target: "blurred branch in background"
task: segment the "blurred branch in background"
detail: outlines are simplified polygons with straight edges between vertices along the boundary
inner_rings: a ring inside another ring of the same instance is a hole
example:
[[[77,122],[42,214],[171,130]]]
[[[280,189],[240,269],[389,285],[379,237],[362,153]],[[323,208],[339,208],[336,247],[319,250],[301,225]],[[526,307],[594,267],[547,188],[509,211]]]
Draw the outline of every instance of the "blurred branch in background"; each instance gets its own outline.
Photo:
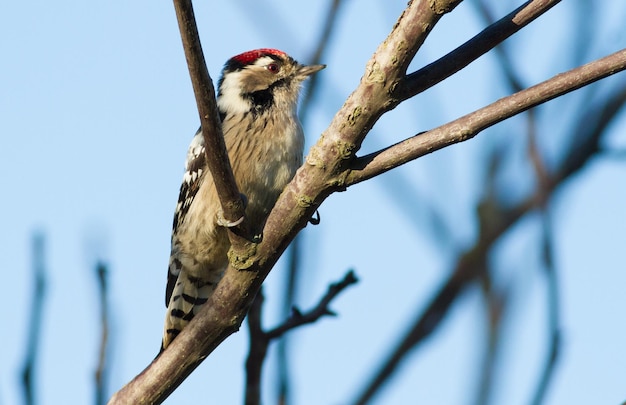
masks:
[[[288,265],[285,280],[284,294],[282,298],[281,319],[286,319],[294,306],[298,292],[299,276],[301,265],[302,244],[303,234],[298,234],[291,243],[286,253]],[[307,60],[306,64],[311,65],[321,64],[328,48],[337,25],[340,7],[346,1],[338,0],[330,0],[329,7],[317,46],[311,57]],[[278,367],[277,395],[279,404],[291,403],[289,396],[290,378],[288,349],[289,337],[286,336],[278,341],[277,348],[277,363]],[[300,103],[299,116],[304,129],[309,115],[311,102],[316,94],[319,87],[320,75],[314,75],[306,82],[307,88]]]
[[[484,300],[484,307],[486,314],[486,332],[487,341],[485,353],[482,360],[481,369],[477,383],[477,396],[474,404],[479,405],[489,404],[496,375],[496,369],[498,357],[502,343],[503,327],[503,320],[505,320],[511,297],[511,288],[505,288],[497,289],[492,280],[493,273],[487,264],[488,267],[481,273],[480,282],[481,290]]]
[[[505,80],[513,92],[517,92],[520,91],[526,87],[522,82],[522,81],[515,70],[514,63],[511,59],[506,42],[502,42],[494,48],[494,50],[498,60],[498,67],[504,72]],[[486,25],[490,26],[496,21],[491,10],[484,0],[478,0],[472,3],[477,10],[478,14]]]
[[[498,357],[502,343],[503,330],[503,322],[512,297],[513,286],[498,287],[494,279],[495,270],[486,254],[482,259],[480,275],[478,279],[483,297],[486,325],[486,342],[478,376],[475,405],[481,405],[488,404],[491,397],[494,383],[497,375],[495,371],[497,366]],[[504,155],[507,151],[504,145],[498,145],[492,148],[487,163],[487,170],[484,185],[484,200],[494,204],[497,199],[497,176],[502,169]]]
[[[324,316],[337,316],[334,312],[330,310],[329,306],[333,299],[339,295],[345,289],[359,281],[351,269],[341,281],[331,284],[325,294],[314,308],[304,313],[293,306],[292,315],[280,325],[265,332],[262,327],[262,307],[264,298],[261,289],[257,295],[249,311],[247,318],[250,337],[250,347],[246,365],[246,384],[245,405],[257,405],[261,403],[261,382],[262,370],[268,347],[272,340],[279,339],[287,332],[301,326],[315,322]]]
[[[553,374],[559,350],[560,333],[558,279],[553,260],[550,221],[546,208],[555,192],[573,175],[579,172],[595,157],[602,157],[602,136],[623,107],[626,101],[626,81],[622,81],[619,85],[612,87],[603,97],[585,98],[585,104],[579,113],[570,112],[572,132],[566,145],[560,164],[549,173],[542,160],[536,142],[537,125],[534,110],[527,112],[529,148],[529,156],[537,185],[533,194],[513,206],[498,200],[497,195],[507,195],[506,190],[488,189],[496,184],[494,180],[500,164],[495,162],[486,179],[487,188],[484,199],[477,208],[480,233],[475,245],[460,255],[448,278],[424,310],[417,308],[417,317],[413,325],[391,352],[360,393],[356,397],[355,404],[368,404],[380,390],[393,376],[404,359],[440,326],[448,311],[466,289],[480,279],[489,309],[488,341],[476,403],[481,404],[488,402],[494,384],[492,370],[496,357],[503,313],[510,298],[510,288],[505,291],[493,292],[489,272],[485,271],[489,256],[494,249],[494,243],[528,213],[538,210],[542,212],[542,261],[548,287],[547,293],[549,348],[545,365],[540,374],[532,404],[542,403]],[[524,87],[509,58],[505,48],[499,46],[497,54],[509,87],[516,92]],[[589,95],[598,89],[586,88]]]
[[[307,64],[312,65],[320,64],[324,62],[324,57],[333,37],[338,21],[339,14],[341,7],[346,2],[341,0],[331,0],[323,28],[315,50],[310,58],[307,60]],[[322,79],[322,75],[314,75],[309,78],[307,90],[304,94],[300,105],[299,114],[301,122],[305,126],[308,115],[310,102],[314,99],[319,87],[318,81]]]
[[[109,333],[110,329],[108,296],[109,292],[108,285],[108,266],[102,262],[98,262],[95,266],[95,273],[98,284],[98,291],[100,315],[100,342],[98,354],[98,361],[95,373],[95,405],[105,404],[108,397],[108,393],[107,389],[108,385],[110,368],[108,363]]]
[[[45,252],[45,235],[40,231],[33,233],[32,242],[32,266],[34,281],[31,308],[29,319],[28,335],[27,339],[26,354],[22,371],[22,382],[24,401],[25,405],[33,405],[37,403],[35,386],[36,372],[41,334],[42,318],[47,286],[46,279]]]
[[[544,367],[539,376],[537,386],[531,404],[538,405],[543,403],[555,369],[560,347],[560,316],[559,289],[557,270],[554,262],[553,243],[553,235],[549,210],[549,174],[539,149],[535,127],[534,114],[529,114],[528,154],[537,182],[537,192],[539,209],[541,214],[541,263],[547,283],[547,298],[546,302],[548,317],[547,331],[549,339],[547,343],[548,349]]]
[[[565,158],[560,167],[546,179],[544,188],[511,208],[501,205],[493,198],[488,198],[479,203],[478,214],[480,230],[478,239],[472,247],[460,255],[448,278],[424,310],[419,312],[417,318],[408,332],[383,363],[372,379],[365,387],[362,393],[358,395],[355,404],[366,404],[392,376],[408,353],[419,346],[440,324],[456,301],[462,294],[481,274],[486,259],[495,242],[528,213],[534,211],[541,199],[549,197],[574,174],[578,172],[596,155],[606,126],[624,104],[626,93],[626,83],[624,88],[616,90],[610,98],[600,100],[590,109],[602,117],[593,127],[583,125],[579,126],[579,132],[572,138],[580,140]],[[581,120],[588,118],[583,113]]]

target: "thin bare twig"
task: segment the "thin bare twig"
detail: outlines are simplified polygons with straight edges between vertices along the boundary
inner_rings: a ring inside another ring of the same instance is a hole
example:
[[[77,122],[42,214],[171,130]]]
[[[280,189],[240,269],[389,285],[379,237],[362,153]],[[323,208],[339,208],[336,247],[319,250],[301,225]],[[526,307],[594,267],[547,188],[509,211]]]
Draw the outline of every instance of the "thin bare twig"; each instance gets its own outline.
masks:
[[[313,309],[304,313],[301,312],[295,308],[290,318],[286,320],[283,324],[265,332],[269,339],[275,339],[280,337],[287,332],[297,327],[315,322],[323,316],[336,316],[336,314],[328,308],[332,300],[347,287],[358,282],[358,279],[351,269],[341,281],[330,285],[327,292]]]
[[[109,318],[108,295],[108,271],[107,267],[104,263],[100,262],[95,266],[95,271],[98,282],[98,286],[100,313],[100,324],[101,328],[100,339],[100,343],[98,355],[98,362],[95,373],[95,404],[99,405],[106,403],[107,393],[107,388],[109,372],[107,352],[108,352],[109,334]]]
[[[326,293],[312,310],[302,313],[294,308],[292,316],[279,326],[266,332],[262,328],[261,317],[263,300],[264,298],[260,290],[250,308],[248,315],[248,321],[250,337],[250,348],[246,364],[246,388],[245,405],[259,405],[261,398],[261,371],[269,344],[274,340],[278,339],[289,331],[301,326],[315,322],[324,316],[336,314],[328,308],[334,298],[348,287],[359,280],[351,269],[340,282],[331,284]]]
[[[462,69],[489,51],[546,12],[561,1],[559,0],[532,0],[527,2],[496,22],[468,41],[443,57],[411,74],[407,75],[403,85],[396,93],[400,101],[404,100],[422,92],[438,83]]]
[[[346,185],[351,185],[371,178],[403,164],[452,144],[471,139],[483,130],[504,120],[550,100],[578,89],[626,69],[626,50],[621,50],[612,54],[561,74],[541,83],[501,99],[489,105],[432,130],[414,136],[380,151],[356,159],[353,164],[353,169],[346,179]]]
[[[24,398],[25,405],[33,405],[37,403],[36,398],[35,379],[39,350],[39,343],[41,335],[42,316],[46,295],[47,286],[46,282],[45,253],[45,238],[42,233],[37,232],[33,235],[32,242],[32,266],[34,278],[32,300],[25,357],[21,375]]]

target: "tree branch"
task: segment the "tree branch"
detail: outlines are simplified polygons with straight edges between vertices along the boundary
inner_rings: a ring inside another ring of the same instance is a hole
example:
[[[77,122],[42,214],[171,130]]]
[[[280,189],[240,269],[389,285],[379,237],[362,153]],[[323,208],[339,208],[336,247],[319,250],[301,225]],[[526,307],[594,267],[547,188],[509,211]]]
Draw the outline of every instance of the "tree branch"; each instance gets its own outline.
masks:
[[[302,313],[295,308],[290,318],[286,320],[283,324],[278,326],[271,330],[264,332],[269,339],[275,339],[280,337],[287,332],[300,326],[316,322],[317,320],[326,315],[335,316],[336,314],[329,309],[329,305],[332,300],[347,287],[358,282],[358,279],[351,269],[341,281],[330,285],[327,292],[315,307],[306,313]]]
[[[167,349],[139,375],[112,397],[110,404],[133,403],[160,403],[227,337],[238,330],[245,315],[266,276],[295,235],[304,227],[319,205],[333,192],[365,179],[364,174],[370,177],[429,152],[471,137],[486,127],[511,116],[517,107],[506,102],[525,102],[515,97],[502,100],[483,113],[490,113],[487,117],[473,113],[470,122],[457,122],[429,132],[426,136],[408,140],[364,160],[359,159],[358,171],[351,163],[365,136],[381,115],[398,104],[399,100],[389,96],[403,79],[406,68],[417,50],[441,15],[456,5],[458,1],[416,0],[410,3],[388,36],[367,64],[366,71],[358,87],[350,96],[309,154],[304,165],[284,191],[270,214],[263,232],[264,238],[259,244],[248,244],[239,249],[234,245],[229,255],[231,263],[209,301]],[[589,73],[582,68],[579,77],[567,77],[580,83],[565,83],[569,91],[590,83]],[[614,62],[615,58],[626,58],[626,51],[596,62],[595,68],[600,68],[599,63]],[[564,93],[564,91],[541,97],[527,108]],[[383,170],[376,166],[382,163],[388,166]],[[605,72],[605,76],[618,70],[615,66],[613,71]],[[476,132],[468,133],[467,127]]]
[[[420,157],[433,152],[449,145],[471,139],[483,130],[517,114],[543,103],[626,69],[626,50],[621,50],[610,55],[556,76],[539,84],[499,100],[489,105],[432,130],[417,135],[380,151],[356,159],[345,183],[349,186],[371,178]]]
[[[246,405],[257,405],[261,403],[261,373],[268,347],[272,340],[280,338],[287,332],[303,325],[312,323],[327,315],[336,315],[329,308],[331,301],[347,287],[359,281],[351,269],[341,281],[330,285],[327,292],[313,309],[303,314],[294,308],[292,315],[281,325],[267,332],[262,331],[261,318],[263,299],[261,290],[257,295],[248,314],[248,321],[250,337],[250,348],[248,357],[246,361]]]
[[[180,32],[198,109],[205,146],[206,159],[222,206],[223,216],[226,221],[234,223],[243,217],[245,208],[234,177],[223,137],[220,120],[215,98],[215,91],[205,61],[196,24],[191,0],[173,0]]]
[[[401,340],[357,398],[354,404],[366,404],[392,375],[405,357],[406,353],[417,348],[439,325],[458,298],[480,273],[476,270],[483,268],[485,258],[492,246],[499,238],[525,215],[537,208],[541,201],[548,198],[573,175],[581,170],[597,153],[601,137],[610,121],[626,103],[626,82],[624,85],[616,89],[599,107],[591,106],[588,112],[591,116],[597,116],[598,120],[592,120],[586,115],[581,116],[579,125],[573,126],[578,129],[573,135],[576,150],[569,151],[565,159],[555,171],[545,181],[544,188],[540,190],[541,196],[534,194],[512,207],[504,207],[497,205],[492,193],[484,198],[478,207],[480,230],[479,236],[474,246],[463,253],[458,259],[448,278],[434,295],[424,311],[417,316],[410,330]]]
[[[560,0],[531,0],[489,26],[480,33],[451,52],[434,62],[407,76],[402,86],[397,93],[398,98],[402,101],[422,92],[447,78],[462,69],[530,23],[560,2]]]
[[[331,187],[324,183],[325,191],[309,193],[308,195],[322,195],[324,199],[329,192],[344,188],[345,166],[354,156],[366,135],[383,113],[397,106],[401,100],[394,96],[396,88],[402,81],[408,67],[414,56],[443,14],[452,10],[459,2],[458,0],[417,0],[409,3],[387,37],[379,46],[372,57],[367,63],[364,74],[359,85],[349,97],[335,116],[329,127],[322,135],[316,145],[312,147],[306,160],[306,165],[313,178],[320,177],[330,182]]]

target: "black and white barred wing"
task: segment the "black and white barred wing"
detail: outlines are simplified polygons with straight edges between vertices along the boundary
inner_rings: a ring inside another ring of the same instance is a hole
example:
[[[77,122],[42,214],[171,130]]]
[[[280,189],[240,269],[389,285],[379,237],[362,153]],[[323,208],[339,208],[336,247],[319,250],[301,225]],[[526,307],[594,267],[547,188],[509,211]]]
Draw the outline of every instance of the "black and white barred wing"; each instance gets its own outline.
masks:
[[[168,270],[168,278],[166,290],[165,303],[167,307],[177,279],[182,267],[181,261],[177,259],[176,235],[178,230],[184,222],[190,207],[202,183],[206,169],[206,164],[204,140],[200,128],[195,135],[189,147],[185,164],[185,171],[180,189],[179,196],[174,215],[172,234],[172,250]]]
[[[185,171],[180,189],[179,196],[174,215],[172,232],[174,236],[178,228],[184,221],[186,215],[201,185],[206,165],[204,140],[200,128],[195,135],[189,147],[185,164]]]

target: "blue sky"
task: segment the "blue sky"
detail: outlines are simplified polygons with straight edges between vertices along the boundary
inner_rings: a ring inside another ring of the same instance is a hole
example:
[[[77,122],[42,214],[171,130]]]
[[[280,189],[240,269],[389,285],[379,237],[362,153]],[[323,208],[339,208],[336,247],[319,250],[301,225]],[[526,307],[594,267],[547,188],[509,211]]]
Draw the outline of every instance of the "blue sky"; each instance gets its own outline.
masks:
[[[41,404],[90,403],[97,350],[98,322],[96,284],[90,265],[101,258],[111,266],[112,348],[110,390],[115,390],[143,369],[158,351],[165,307],[163,303],[171,223],[187,146],[199,124],[171,2],[66,2],[4,2],[0,7],[0,181],[3,191],[0,260],[5,288],[0,309],[5,331],[0,339],[0,405],[21,403],[17,373],[23,359],[31,288],[30,236],[39,229],[47,236],[48,289],[37,383]],[[350,401],[414,316],[445,277],[458,250],[470,245],[477,232],[472,207],[480,196],[484,149],[507,132],[503,124],[471,141],[444,150],[330,198],[321,206],[322,225],[305,229],[305,273],[299,305],[305,309],[315,304],[330,282],[340,279],[348,268],[354,268],[362,281],[332,303],[339,316],[295,331],[292,336],[295,404],[336,404]],[[626,371],[626,330],[619,316],[625,306],[626,164],[621,160],[597,159],[558,193],[552,203],[562,295],[563,347],[547,403],[618,403],[626,398],[623,382]],[[485,333],[479,291],[469,291],[434,336],[408,358],[400,372],[377,399],[377,404],[423,403],[464,404],[472,398]],[[506,254],[492,258],[502,279],[517,286],[493,403],[526,404],[545,353],[545,286],[538,265],[536,217],[523,220],[502,242]],[[210,73],[215,81],[224,62],[234,54],[257,47],[276,47],[304,62],[313,50],[326,1],[301,4],[287,1],[257,2],[234,1],[223,4],[196,3],[196,13]],[[347,2],[336,37],[325,58],[320,92],[307,120],[307,143],[313,143],[360,79],[364,65],[404,7],[404,2],[369,1]],[[363,146],[368,152],[464,114],[505,95],[492,56],[486,56],[443,84],[383,117]],[[165,402],[174,404],[205,396],[208,403],[242,403],[246,329],[232,336]],[[516,59],[529,85],[572,67],[566,57],[571,30],[563,23],[572,11],[562,3],[511,42],[522,52]],[[464,3],[439,24],[413,65],[421,66],[451,50],[481,28],[471,6]],[[396,201],[400,196],[432,200],[454,227],[454,241],[441,247],[428,235],[427,220]],[[626,47],[619,29],[625,7],[616,0],[597,15],[605,23],[590,59]],[[564,141],[558,109],[547,107],[540,137],[548,152]],[[266,280],[266,325],[278,323],[276,292],[283,285],[281,262]],[[606,138],[614,145],[626,146],[624,113]],[[266,365],[265,403],[274,403],[272,362]],[[625,79],[623,73],[607,80],[606,87]],[[403,181],[411,190],[394,188]]]

